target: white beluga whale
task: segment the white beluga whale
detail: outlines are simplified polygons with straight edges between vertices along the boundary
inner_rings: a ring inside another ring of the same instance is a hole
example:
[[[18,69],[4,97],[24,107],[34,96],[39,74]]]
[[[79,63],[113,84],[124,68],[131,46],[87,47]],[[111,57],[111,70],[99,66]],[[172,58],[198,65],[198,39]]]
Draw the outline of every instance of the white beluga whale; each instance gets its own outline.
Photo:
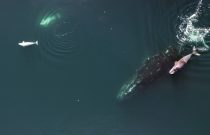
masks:
[[[23,47],[25,47],[33,45],[38,45],[38,40],[34,42],[30,41],[23,41],[17,44]]]

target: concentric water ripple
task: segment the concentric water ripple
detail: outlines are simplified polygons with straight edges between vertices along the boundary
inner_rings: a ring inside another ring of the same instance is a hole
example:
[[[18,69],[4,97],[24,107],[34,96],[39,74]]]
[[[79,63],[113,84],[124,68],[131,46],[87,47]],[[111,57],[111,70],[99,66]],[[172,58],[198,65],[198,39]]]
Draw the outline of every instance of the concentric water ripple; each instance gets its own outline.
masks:
[[[71,55],[76,55],[80,54],[81,50],[82,47],[78,44],[76,37],[77,33],[78,21],[77,21],[75,12],[68,7],[69,8],[62,7],[60,8],[53,8],[45,11],[41,14],[39,18],[39,22],[37,24],[38,37],[39,39],[41,54],[42,55],[50,60],[55,61],[63,61],[73,56]]]

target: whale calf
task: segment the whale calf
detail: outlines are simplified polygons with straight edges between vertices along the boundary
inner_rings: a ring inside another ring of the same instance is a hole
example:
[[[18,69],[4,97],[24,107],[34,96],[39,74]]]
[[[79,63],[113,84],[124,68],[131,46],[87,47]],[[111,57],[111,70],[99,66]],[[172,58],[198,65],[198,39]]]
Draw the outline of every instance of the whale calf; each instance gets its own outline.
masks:
[[[187,55],[186,55],[179,60],[180,61],[175,61],[174,66],[170,69],[169,74],[173,74],[177,72],[179,70],[183,68],[185,64],[189,61],[192,56],[193,55],[200,56],[200,55],[197,51],[194,45],[193,49],[192,53],[191,53]]]

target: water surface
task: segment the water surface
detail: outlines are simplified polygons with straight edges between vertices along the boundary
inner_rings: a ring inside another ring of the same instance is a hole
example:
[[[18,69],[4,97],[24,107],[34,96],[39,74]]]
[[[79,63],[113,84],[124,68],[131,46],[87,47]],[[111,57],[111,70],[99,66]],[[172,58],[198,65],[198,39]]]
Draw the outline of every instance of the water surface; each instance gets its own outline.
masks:
[[[143,93],[124,103],[117,102],[116,95],[123,83],[127,81],[141,64],[144,59],[162,50],[170,45],[179,45],[176,37],[180,20],[177,16],[188,15],[195,12],[198,1],[186,0],[181,1],[175,0],[159,0],[155,1],[149,0],[126,0],[98,0],[63,0],[57,1],[25,0],[20,2],[12,0],[1,1],[0,7],[1,11],[0,33],[1,37],[0,55],[1,65],[0,105],[1,109],[0,114],[0,134],[9,135],[102,135],[188,135],[208,135],[210,132],[210,119],[209,115],[210,95],[209,87],[210,73],[209,62],[210,58],[208,53],[193,59],[184,70],[179,72],[175,77],[166,76],[161,78],[153,84]],[[210,25],[208,4],[210,4],[209,0],[204,0],[203,3],[206,8],[199,25],[209,27]],[[16,44],[23,40],[39,40],[40,45],[26,48],[21,48]],[[46,28],[40,25],[43,18],[47,18],[49,16],[55,16]]]

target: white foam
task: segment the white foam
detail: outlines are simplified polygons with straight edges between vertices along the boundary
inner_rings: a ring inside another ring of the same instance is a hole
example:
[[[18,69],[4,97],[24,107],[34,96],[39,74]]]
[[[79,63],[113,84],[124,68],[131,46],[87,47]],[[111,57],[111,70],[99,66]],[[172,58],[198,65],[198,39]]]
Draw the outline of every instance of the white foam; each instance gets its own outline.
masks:
[[[210,28],[200,27],[195,27],[194,24],[199,21],[198,20],[201,13],[202,1],[203,0],[200,0],[198,4],[195,12],[189,16],[181,17],[180,16],[181,22],[181,23],[178,28],[180,28],[179,29],[176,36],[179,41],[179,44],[182,46],[188,44],[192,45],[193,42],[193,46],[197,44],[198,46],[198,43],[207,48],[209,48],[209,47],[206,43],[205,38],[210,32]]]

